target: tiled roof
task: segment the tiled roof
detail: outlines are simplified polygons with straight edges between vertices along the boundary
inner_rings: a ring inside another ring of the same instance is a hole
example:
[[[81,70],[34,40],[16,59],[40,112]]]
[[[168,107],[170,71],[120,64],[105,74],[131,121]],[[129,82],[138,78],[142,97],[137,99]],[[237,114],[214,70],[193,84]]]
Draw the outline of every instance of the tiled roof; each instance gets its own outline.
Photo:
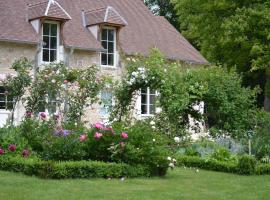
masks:
[[[139,53],[147,55],[151,47],[158,47],[164,55],[168,58],[186,61],[196,63],[208,63],[200,53],[164,18],[153,15],[145,5],[142,0],[57,0],[60,6],[70,15],[71,19],[64,24],[63,29],[63,42],[66,47],[74,47],[82,49],[99,51],[103,48],[100,43],[84,25],[83,22],[82,12],[101,10],[95,13],[96,18],[90,17],[88,23],[90,25],[94,23],[107,21],[107,23],[118,24],[125,22],[126,26],[122,27],[119,33],[119,43],[122,51],[127,54],[132,54]],[[0,0],[0,40],[10,40],[31,43],[37,43],[39,38],[31,25],[27,20],[28,10],[27,4],[33,5],[38,3],[42,4],[41,0]],[[108,13],[107,20],[102,19],[104,15],[104,10],[111,6],[115,12]],[[47,13],[53,16],[59,15],[57,10],[53,9]],[[37,16],[40,11],[38,9],[32,12],[32,17]],[[43,14],[43,8],[41,5],[40,8]]]
[[[49,1],[45,1],[28,5],[28,19],[31,20],[45,17],[59,19],[66,20],[70,20],[71,18],[69,14],[62,8],[58,2],[51,0]]]
[[[105,24],[110,24],[118,26],[123,26],[127,25],[127,22],[125,20],[113,7],[109,6],[108,7],[87,11],[84,12],[85,21],[85,25],[87,26],[91,26],[93,25],[107,23]]]

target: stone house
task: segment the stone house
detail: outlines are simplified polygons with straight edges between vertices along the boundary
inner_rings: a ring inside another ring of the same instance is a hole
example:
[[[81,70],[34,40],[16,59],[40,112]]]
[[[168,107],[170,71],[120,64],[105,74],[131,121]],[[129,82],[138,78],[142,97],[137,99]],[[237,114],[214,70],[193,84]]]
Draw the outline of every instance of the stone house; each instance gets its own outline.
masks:
[[[52,62],[63,62],[69,67],[79,68],[90,66],[93,64],[99,65],[102,73],[116,78],[121,76],[124,66],[121,60],[120,54],[124,54],[130,56],[137,54],[147,55],[150,48],[155,47],[159,49],[169,60],[179,60],[194,65],[206,64],[207,60],[163,17],[153,15],[149,9],[145,6],[142,0],[41,0],[0,0],[0,76],[3,77],[8,73],[12,73],[9,68],[15,60],[21,57],[26,57],[31,60],[36,67]],[[138,101],[138,106],[141,116],[148,116],[154,113],[152,98],[156,93],[149,89],[143,89]],[[108,114],[108,110],[103,105],[95,105],[88,116],[90,121],[104,120]],[[0,87],[0,125],[4,124],[9,114],[9,110],[5,110],[5,100],[3,88]],[[23,114],[21,105],[15,112],[15,119],[19,122]],[[104,91],[100,96],[104,99],[111,98],[111,93]]]

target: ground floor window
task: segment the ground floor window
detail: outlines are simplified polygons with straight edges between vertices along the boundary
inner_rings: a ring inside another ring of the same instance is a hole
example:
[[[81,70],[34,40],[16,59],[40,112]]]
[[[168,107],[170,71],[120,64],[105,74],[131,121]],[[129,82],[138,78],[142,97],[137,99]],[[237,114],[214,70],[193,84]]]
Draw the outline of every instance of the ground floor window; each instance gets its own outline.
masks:
[[[112,92],[108,91],[102,91],[101,94],[101,103],[100,114],[104,117],[108,117],[110,115],[110,111],[113,101],[113,97]]]
[[[9,95],[7,90],[6,92],[6,89],[2,86],[0,86],[0,109],[5,110],[12,110],[13,108],[13,100]]]
[[[157,93],[156,91],[149,88],[144,88],[146,89],[141,89],[141,114],[144,115],[154,115],[155,113],[155,104]]]

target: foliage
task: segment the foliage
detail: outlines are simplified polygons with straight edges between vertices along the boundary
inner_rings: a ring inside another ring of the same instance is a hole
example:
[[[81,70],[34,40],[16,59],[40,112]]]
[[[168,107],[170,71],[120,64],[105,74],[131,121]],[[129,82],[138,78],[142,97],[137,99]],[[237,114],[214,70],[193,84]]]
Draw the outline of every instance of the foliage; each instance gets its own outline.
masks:
[[[270,128],[270,115],[269,113],[262,110],[263,111],[259,111],[256,115],[256,126],[254,131],[255,133],[252,139],[252,149],[255,155],[258,159],[261,159],[266,156],[270,156],[270,136],[269,132]]]
[[[216,1],[190,0],[173,0],[177,12],[179,16],[180,25],[184,35],[193,41],[198,45],[202,52],[210,62],[221,63],[229,67],[236,66],[238,72],[244,73],[244,83],[253,87],[254,86],[260,84],[262,89],[264,88],[265,80],[265,72],[269,67],[270,53],[269,55],[270,48],[268,44],[269,40],[270,17],[269,16],[270,5],[268,1],[261,1],[255,0],[245,1],[241,0],[237,1],[226,0],[217,2]]]
[[[140,176],[148,177],[150,174],[147,168],[140,166],[131,166],[126,164],[120,163],[109,163],[92,161],[62,162],[42,161],[36,158],[23,158],[6,156],[4,157],[0,157],[0,169],[7,171],[19,172],[23,173],[27,175],[33,175],[37,176],[41,178],[53,179],[84,178],[104,178],[137,177],[142,177]]]
[[[251,156],[247,155],[245,155],[239,158],[238,166],[239,172],[239,173],[245,175],[250,175],[255,173],[255,170],[257,162],[255,158]]]
[[[112,119],[117,118],[120,122],[125,115],[125,119],[135,116],[132,112],[135,108],[135,97],[139,94],[141,89],[148,87],[160,93],[156,101],[156,105],[162,109],[162,112],[157,115],[155,121],[159,130],[172,136],[185,136],[187,128],[192,128],[196,130],[199,127],[190,127],[190,117],[200,122],[204,121],[208,124],[212,134],[217,136],[221,135],[228,134],[234,138],[243,137],[243,133],[254,127],[253,115],[255,111],[254,103],[259,89],[245,88],[241,86],[242,80],[240,76],[233,70],[228,71],[219,67],[213,67],[190,69],[185,69],[185,66],[180,63],[167,63],[158,50],[153,49],[149,57],[136,60],[133,59],[127,63],[127,71],[122,80],[118,85],[115,94],[116,104],[113,111]],[[205,112],[203,113],[194,107],[200,102],[205,102]]]

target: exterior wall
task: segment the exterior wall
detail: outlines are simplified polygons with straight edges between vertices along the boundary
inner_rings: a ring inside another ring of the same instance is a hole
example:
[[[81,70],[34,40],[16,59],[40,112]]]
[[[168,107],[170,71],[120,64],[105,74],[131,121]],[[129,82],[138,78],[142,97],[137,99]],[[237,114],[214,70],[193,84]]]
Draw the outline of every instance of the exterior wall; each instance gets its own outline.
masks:
[[[33,61],[35,58],[36,51],[37,47],[34,45],[21,44],[8,42],[0,42],[0,73],[11,73],[13,72],[10,68],[15,60],[20,58],[22,57],[26,57],[30,60]]]

